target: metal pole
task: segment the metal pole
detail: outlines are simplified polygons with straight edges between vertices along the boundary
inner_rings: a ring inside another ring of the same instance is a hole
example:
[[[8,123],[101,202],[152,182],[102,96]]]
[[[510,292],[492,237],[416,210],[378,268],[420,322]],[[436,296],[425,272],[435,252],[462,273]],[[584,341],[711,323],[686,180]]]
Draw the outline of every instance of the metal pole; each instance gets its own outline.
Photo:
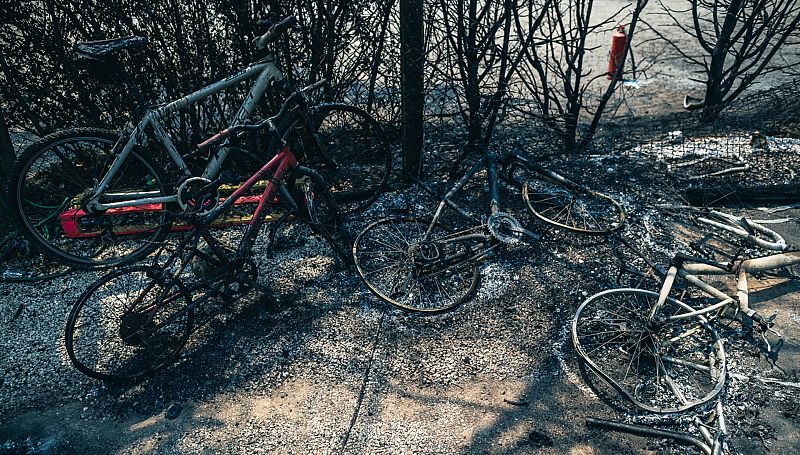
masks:
[[[424,89],[424,59],[423,0],[400,0],[401,71],[402,142],[403,158],[403,171],[416,176],[420,176],[422,165],[423,129]]]

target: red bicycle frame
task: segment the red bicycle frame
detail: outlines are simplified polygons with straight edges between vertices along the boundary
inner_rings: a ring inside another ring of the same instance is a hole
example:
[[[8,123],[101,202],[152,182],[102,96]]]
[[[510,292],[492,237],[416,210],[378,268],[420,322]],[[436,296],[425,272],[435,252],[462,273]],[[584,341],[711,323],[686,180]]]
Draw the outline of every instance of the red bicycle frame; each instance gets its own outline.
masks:
[[[70,208],[58,216],[66,237],[71,238],[82,238],[95,237],[102,234],[102,230],[86,230],[81,228],[80,219],[88,215],[82,208]],[[277,161],[288,157],[287,163],[279,162],[276,172],[281,180],[286,170],[298,165],[294,155],[285,147],[259,171],[269,172]],[[250,189],[261,177],[252,182],[249,180],[242,185],[229,196],[220,200],[233,199],[235,205],[255,204],[259,207],[263,207],[263,196],[242,196],[241,188]],[[105,211],[102,216],[123,216],[129,214],[161,210],[161,203],[115,208]],[[209,225],[220,228],[251,223],[254,217],[231,218],[216,220]],[[114,233],[118,235],[140,234],[154,228],[153,226],[132,225],[115,227]],[[180,231],[189,229],[193,226],[186,224],[176,223],[171,227],[171,231]],[[273,183],[268,181],[267,189]],[[266,195],[275,191],[265,191]]]

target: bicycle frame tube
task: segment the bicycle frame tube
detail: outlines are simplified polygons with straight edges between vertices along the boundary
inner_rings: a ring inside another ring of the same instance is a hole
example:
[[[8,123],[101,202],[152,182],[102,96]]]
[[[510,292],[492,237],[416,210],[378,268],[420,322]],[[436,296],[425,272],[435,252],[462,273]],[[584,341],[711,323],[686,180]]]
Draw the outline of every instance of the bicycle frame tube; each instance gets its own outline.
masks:
[[[717,303],[693,312],[673,316],[669,319],[681,319],[715,312],[736,301],[739,309],[749,317],[756,312],[749,308],[749,291],[747,283],[747,273],[758,273],[776,269],[800,263],[800,252],[790,252],[758,258],[739,261],[733,272],[710,265],[698,263],[686,264],[676,269],[679,276],[708,295],[721,300]],[[729,275],[735,274],[737,282],[736,299],[701,280],[697,275]],[[667,295],[673,284],[665,282],[661,291],[662,295]]]
[[[242,105],[228,126],[229,128],[233,126],[241,124],[252,115],[263,96],[270,81],[280,81],[284,79],[283,75],[275,64],[273,59],[270,55],[266,60],[261,63],[251,66],[248,70],[252,68],[255,73],[260,69],[261,73],[250,90]],[[209,179],[213,179],[218,174],[219,170],[227,155],[227,148],[221,145],[211,158],[206,168],[203,173],[202,177]]]
[[[531,170],[541,175],[546,176],[559,183],[573,190],[585,191],[583,187],[571,181],[563,176],[552,171],[532,161],[525,155],[517,151],[508,152],[512,158],[518,161]]]
[[[427,241],[432,231],[443,211],[445,206],[449,206],[465,217],[472,219],[475,217],[462,209],[452,201],[452,197],[460,191],[469,180],[477,174],[484,165],[488,167],[489,157],[485,154],[480,160],[473,165],[470,169],[447,193],[440,202],[429,226],[422,240]],[[498,192],[495,187],[493,193]],[[496,185],[496,177],[494,180]],[[495,170],[496,173],[496,165]]]
[[[248,226],[240,244],[239,252],[248,251],[252,246],[255,238],[264,222],[264,218],[273,204],[273,198],[280,182],[283,182],[288,171],[297,166],[298,162],[288,146],[284,146],[273,158],[254,174],[222,203],[205,215],[202,224],[208,224],[215,219],[260,180],[269,179],[253,216],[251,224]]]
[[[425,266],[422,266],[420,272],[420,276],[422,276],[439,273],[441,270],[460,265],[465,263],[480,262],[486,257],[486,252],[481,251],[469,256],[462,252],[451,256],[447,256],[442,259],[438,259],[431,262],[428,266],[432,266],[433,270],[434,271],[426,273],[424,270]]]
[[[678,268],[674,265],[669,268],[663,284],[659,293],[659,297],[656,304],[651,309],[648,317],[648,321],[652,321],[659,309],[666,301],[671,290],[678,272]]]
[[[152,110],[145,111],[142,120],[137,124],[125,145],[118,153],[111,167],[99,184],[92,199],[87,206],[92,210],[99,211],[112,208],[125,207],[177,201],[177,197],[173,195],[164,197],[147,197],[158,192],[115,194],[110,199],[127,199],[123,202],[101,203],[99,197],[116,175],[133,149],[141,140],[147,128],[152,127],[156,136],[183,174],[191,177],[191,172],[175,146],[161,126],[159,120],[173,113],[199,102],[208,97],[254,76],[259,75],[240,108],[228,126],[229,127],[240,124],[252,114],[263,95],[270,80],[282,80],[284,77],[271,58],[267,58],[232,75],[172,102]],[[226,147],[219,147],[204,171],[203,177],[213,179],[217,174],[227,154]]]
[[[493,151],[488,151],[486,155],[487,175],[491,201],[490,202],[490,213],[493,215],[500,211],[499,199],[500,201],[498,182],[498,174],[497,170],[498,166],[498,155]]]

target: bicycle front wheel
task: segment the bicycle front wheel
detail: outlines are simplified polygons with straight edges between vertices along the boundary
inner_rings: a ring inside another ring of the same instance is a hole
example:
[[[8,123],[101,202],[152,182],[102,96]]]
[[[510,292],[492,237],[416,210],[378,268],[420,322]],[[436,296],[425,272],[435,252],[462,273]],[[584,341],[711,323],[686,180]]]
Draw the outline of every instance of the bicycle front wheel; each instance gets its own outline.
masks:
[[[308,156],[309,163],[316,168],[331,185],[331,192],[344,214],[363,211],[373,203],[385,189],[391,172],[392,158],[388,140],[381,125],[365,111],[357,107],[343,104],[322,104],[312,108],[313,123],[315,127],[314,135],[316,142],[317,156]]]
[[[679,317],[693,311],[687,304],[669,297],[651,318],[650,314],[658,299],[658,293],[639,289],[622,288],[601,292],[590,297],[579,307],[572,322],[572,340],[577,352],[586,365],[604,381],[636,405],[648,411],[659,413],[680,412],[710,401],[722,390],[726,376],[725,355],[722,342],[703,316]]]
[[[611,197],[576,184],[556,175],[549,175],[529,170],[523,166],[525,173],[521,178],[523,199],[531,213],[539,219],[553,226],[575,233],[591,235],[608,235],[620,229],[624,223],[625,213],[620,204]]]
[[[90,268],[120,264],[141,258],[155,248],[170,226],[168,213],[164,204],[154,204],[115,208],[96,214],[87,214],[81,206],[83,198],[89,195],[107,172],[114,159],[112,149],[117,139],[116,133],[97,129],[73,129],[53,134],[30,146],[19,156],[12,169],[8,193],[12,209],[29,238],[47,254],[59,262],[81,268]],[[101,202],[122,202],[142,197],[160,197],[168,195],[157,165],[140,154],[132,151],[101,197]]]
[[[65,346],[72,364],[81,372],[93,378],[114,381],[135,379],[152,372],[173,362],[188,339],[193,325],[193,311],[191,307],[191,297],[180,281],[165,275],[160,268],[148,266],[135,266],[116,270],[100,278],[85,291],[73,306],[67,321],[65,333]]]
[[[317,172],[299,165],[293,172],[289,180],[294,200],[300,209],[300,217],[309,224],[312,231],[324,237],[329,244],[337,257],[348,266],[353,265],[352,252],[352,239],[344,224],[337,205],[328,188],[327,183]]]
[[[447,239],[453,233],[437,223],[428,238],[424,239],[430,223],[411,218],[391,218],[373,223],[357,236],[353,250],[357,273],[372,292],[384,301],[406,311],[433,314],[451,310],[465,301],[477,287],[478,281],[476,248],[464,243]]]

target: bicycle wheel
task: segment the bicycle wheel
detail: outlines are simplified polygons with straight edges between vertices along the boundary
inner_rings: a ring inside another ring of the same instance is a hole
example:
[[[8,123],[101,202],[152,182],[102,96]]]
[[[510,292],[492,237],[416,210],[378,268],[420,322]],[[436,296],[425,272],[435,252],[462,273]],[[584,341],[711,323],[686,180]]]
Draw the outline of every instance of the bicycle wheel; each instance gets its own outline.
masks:
[[[749,219],[714,210],[708,210],[699,214],[695,219],[699,224],[722,238],[728,239],[731,244],[738,245],[749,242],[749,246],[755,246],[768,252],[777,251],[783,251],[788,248],[787,243],[781,235],[765,226]]]
[[[316,140],[310,147],[318,152],[307,157],[308,161],[331,185],[331,191],[343,214],[348,214],[364,210],[372,204],[384,190],[391,172],[392,158],[388,140],[380,124],[365,111],[357,107],[341,104],[323,104],[311,108],[315,130],[314,137],[306,140]]]
[[[353,250],[357,273],[371,291],[384,301],[406,311],[434,314],[453,309],[465,301],[476,288],[478,283],[477,260],[480,251],[464,242],[450,241],[453,233],[439,224],[435,225],[428,240],[422,241],[430,223],[411,218],[390,218],[373,223],[357,236]]]
[[[564,179],[530,170],[526,167],[520,166],[525,175],[518,177],[522,183],[522,191],[523,199],[531,213],[539,219],[549,224],[571,232],[592,235],[608,235],[620,229],[624,223],[625,215],[622,206],[609,196],[586,188]]]
[[[81,296],[72,308],[67,321],[65,333],[66,350],[73,365],[81,372],[93,378],[104,380],[128,380],[137,378],[154,371],[173,362],[190,335],[193,323],[193,311],[191,307],[191,296],[180,282],[165,276],[160,268],[148,266],[134,266],[113,271],[94,282]]]
[[[141,258],[153,249],[170,227],[169,217],[164,204],[110,209],[103,213],[90,215],[81,209],[82,198],[89,194],[106,173],[114,158],[112,148],[117,138],[114,132],[96,129],[74,129],[53,134],[30,146],[19,156],[12,169],[8,193],[12,209],[29,238],[45,253],[63,264],[84,268],[114,265]],[[146,193],[151,197],[165,196],[167,192],[157,166],[141,154],[132,152],[106,190],[100,202],[106,202],[106,198],[117,197],[117,201],[124,200],[124,193]]]
[[[694,316],[675,320],[675,316],[693,311],[690,306],[669,297],[651,321],[648,316],[658,299],[658,293],[639,289],[622,288],[601,292],[592,296],[580,305],[572,322],[572,339],[577,352],[586,365],[604,381],[636,405],[648,411],[660,413],[680,412],[705,403],[712,399],[722,390],[725,379],[725,355],[722,342],[703,316]]]
[[[352,252],[352,239],[342,220],[338,207],[331,194],[325,181],[317,172],[299,165],[293,172],[289,179],[291,191],[296,204],[300,207],[300,217],[309,224],[310,228],[316,233],[323,236],[330,245],[336,256],[348,266],[353,265]]]

